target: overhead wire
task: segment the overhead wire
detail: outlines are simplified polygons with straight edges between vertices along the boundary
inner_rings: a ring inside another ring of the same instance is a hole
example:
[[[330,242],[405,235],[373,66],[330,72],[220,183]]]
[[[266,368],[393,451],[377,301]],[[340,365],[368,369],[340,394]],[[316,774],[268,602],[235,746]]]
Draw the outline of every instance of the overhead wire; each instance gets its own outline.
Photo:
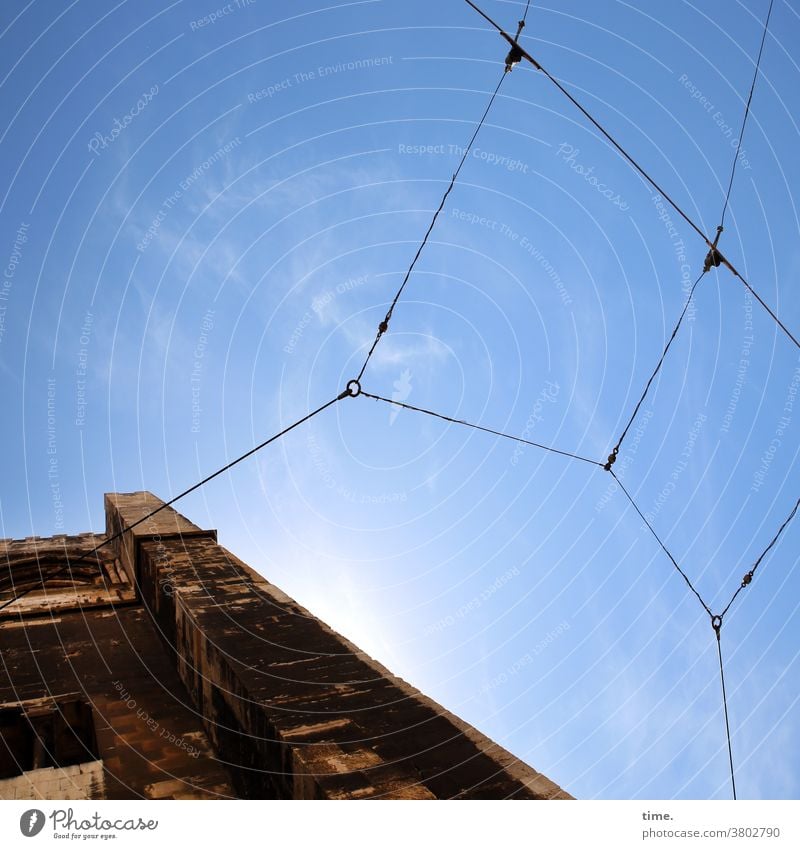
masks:
[[[538,448],[542,450],[602,467],[602,463],[574,453],[548,446],[506,433],[463,420],[454,418],[437,412],[373,394],[362,390],[360,394],[371,399],[434,417],[450,423],[457,424]]]
[[[612,468],[610,471],[615,480],[631,504],[669,559],[675,568],[681,575],[691,591],[694,594],[709,616],[713,617],[712,611],[701,595],[655,530],[653,526],[643,513],[634,499]]]
[[[506,72],[522,58],[526,58],[552,82],[637,171],[676,211],[695,231],[710,248],[703,270],[694,282],[677,322],[633,412],[607,462],[603,464],[580,456],[425,409],[362,391],[359,384],[359,393],[373,399],[530,445],[548,451],[595,464],[609,471],[650,532],[709,616],[716,634],[733,799],[737,799],[721,641],[722,619],[741,590],[750,583],[756,569],[796,513],[800,503],[800,499],[773,539],[758,559],[720,615],[714,615],[706,602],[612,468],[624,440],[663,365],[670,348],[678,333],[699,282],[709,269],[723,264],[740,280],[792,342],[800,349],[800,343],[749,283],[717,249],[731,193],[744,132],[749,114],[773,5],[771,0],[764,26],[753,79],[745,109],[720,222],[713,242],[677,203],[610,133],[567,89],[518,43],[528,11],[528,2],[523,18],[519,22],[516,37],[512,38],[471,0],[465,1],[493,26],[511,46],[506,62]],[[394,307],[410,274],[410,269],[367,356],[368,361],[387,326]],[[425,242],[444,203],[444,198],[426,235]],[[445,195],[445,200],[455,180],[456,173]],[[363,377],[366,361],[357,379]],[[411,265],[417,261],[421,248]]]
[[[634,409],[632,414],[604,467],[608,471],[618,455],[619,450],[645,399],[655,378],[661,369],[671,345],[676,337],[685,316],[694,296],[695,289],[706,272],[705,269],[693,284],[678,320],[667,342],[660,358],[644,389],[642,394]]]
[[[722,232],[726,213],[728,207],[744,134],[758,77],[763,52],[769,28],[769,24],[773,8],[774,0],[770,1],[764,24],[753,77],[746,103],[741,127],[737,142],[720,222],[718,229],[718,235]],[[778,317],[776,313],[730,262],[719,253],[719,259],[748,290],[796,347],[800,348],[800,342]]]
[[[798,341],[780,320],[777,315],[725,257],[717,250],[717,244],[724,229],[725,216],[728,208],[743,139],[757,80],[774,1],[770,0],[757,57],[753,77],[745,107],[740,132],[737,139],[727,190],[715,240],[706,258],[704,270],[723,264],[740,280],[788,337],[799,347]],[[712,616],[712,627],[716,634],[726,733],[733,800],[737,799],[736,792],[735,778],[723,659],[721,649],[721,630],[724,617],[739,594],[751,581],[756,568],[766,554],[771,549],[786,526],[796,512],[800,499],[794,509],[765,550],[757,560],[755,565],[746,575],[721,614]]]
[[[737,799],[723,659],[721,649],[721,629],[723,617],[741,590],[750,583],[756,569],[800,507],[800,499],[744,580],[720,615],[714,615],[706,602],[612,468],[623,442],[668,354],[670,348],[678,333],[699,282],[709,269],[723,264],[740,280],[792,342],[800,349],[800,343],[749,283],[717,249],[731,193],[744,132],[749,114],[773,5],[771,0],[764,26],[753,79],[745,109],[720,222],[713,242],[680,206],[585,107],[552,75],[518,43],[525,24],[529,3],[513,39],[471,0],[465,1],[491,24],[512,45],[506,61],[506,72],[522,58],[526,58],[549,79],[658,193],[662,196],[704,241],[710,248],[703,270],[694,283],[678,320],[636,406],[606,464],[468,422],[408,404],[361,391],[366,397],[425,414],[447,421],[534,446],[541,449],[598,465],[610,472],[628,500],[708,615],[716,635],[733,799]],[[388,323],[393,309],[408,278],[408,273],[367,356],[367,363]],[[445,200],[455,180],[456,173],[445,195]],[[444,198],[434,218],[434,223],[444,203]],[[366,362],[359,375],[360,380],[366,366]]]
[[[731,782],[733,799],[737,799],[730,729],[723,660],[721,649],[721,616],[718,623],[715,626],[712,619],[712,625],[716,633],[720,676],[722,688],[724,713],[727,741]]]
[[[394,310],[400,297],[427,242],[439,216],[443,209],[447,199],[453,188],[470,152],[479,132],[483,126],[507,73],[505,69],[496,87],[492,94],[481,118],[464,150],[461,160],[448,185],[434,214],[427,230],[411,262],[383,320],[379,325],[375,339],[370,348],[356,379],[361,380],[372,356],[383,335],[387,332]]]
[[[752,82],[747,100],[740,132],[737,139],[737,143],[720,223],[721,228],[724,224],[725,216],[728,206],[742,144],[745,129],[750,112],[750,108],[759,72],[760,65],[767,34],[774,1],[770,0],[757,58]]]
[[[77,564],[84,561],[128,532],[167,508],[270,444],[281,438],[300,425],[308,421],[326,409],[349,395],[346,390],[337,396],[261,443],[188,488],[118,532],[107,538],[93,548],[46,577],[17,594],[12,598],[0,605],[0,612],[36,589],[40,588],[57,576],[71,570]]]
[[[779,318],[775,312],[762,298],[758,293],[730,262],[724,256],[721,263],[725,264],[735,277],[739,279],[742,283],[750,292],[788,338],[792,341],[794,345],[800,349],[800,342]]]
[[[776,533],[770,542],[758,557],[751,568],[745,575],[741,583],[720,615],[721,619],[725,615],[741,591],[750,585],[757,569],[763,560],[769,552],[775,545],[785,529],[795,516],[800,506],[800,499],[799,497],[793,508]]]

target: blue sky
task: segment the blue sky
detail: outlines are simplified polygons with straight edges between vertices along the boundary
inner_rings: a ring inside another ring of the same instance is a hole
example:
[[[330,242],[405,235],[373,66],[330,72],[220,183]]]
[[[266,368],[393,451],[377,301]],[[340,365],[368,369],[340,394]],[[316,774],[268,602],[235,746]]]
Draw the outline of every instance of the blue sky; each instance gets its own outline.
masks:
[[[102,492],[148,489],[167,499],[337,394],[356,373],[502,69],[506,46],[465,3],[382,2],[268,4],[76,2],[55,7],[34,0],[0,10],[2,93],[0,360],[4,394],[0,536],[14,537],[102,528]],[[708,618],[608,474],[598,468],[362,398],[343,401],[179,505],[199,525],[219,528],[221,543],[408,680],[582,798],[728,798],[730,789],[716,650]],[[362,382],[368,390],[603,461],[619,437],[702,265],[706,246],[541,74],[521,65],[506,80]],[[797,349],[725,269],[705,276],[667,360],[621,450],[617,473],[714,610],[723,606],[798,498],[800,360]],[[636,4],[571,1],[531,7],[522,44],[595,113],[703,229],[712,235],[719,220],[767,2]],[[797,799],[798,686],[798,526],[792,524],[724,621],[723,638],[739,797]],[[800,9],[777,0],[720,247],[794,332],[800,329],[797,199]],[[522,4],[485,0],[485,11],[512,29]]]

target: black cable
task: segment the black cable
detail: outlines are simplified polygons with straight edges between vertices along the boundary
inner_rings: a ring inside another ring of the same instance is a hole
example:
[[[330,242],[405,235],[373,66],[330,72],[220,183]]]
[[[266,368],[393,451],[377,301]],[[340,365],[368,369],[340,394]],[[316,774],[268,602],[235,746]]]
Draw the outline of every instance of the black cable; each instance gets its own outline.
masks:
[[[734,772],[733,760],[727,701],[721,645],[720,633],[721,629],[721,618],[720,616],[718,624],[714,626],[717,640],[720,674],[722,687],[724,711],[728,750],[733,799],[737,800]]]
[[[359,393],[368,398],[397,406],[406,409],[432,416],[450,423],[458,424],[538,448],[543,450],[602,467],[602,464],[597,461],[569,452],[561,450],[498,431],[462,420],[456,419],[436,412],[362,391]]]
[[[800,507],[800,499],[799,497],[793,508],[772,539],[756,560],[750,570],[746,575],[719,617],[723,618],[740,592],[750,584],[755,573],[764,558],[775,545],[785,529],[792,520]]]
[[[757,80],[774,1],[770,0],[768,11],[765,21],[753,77],[737,142],[736,151],[733,161],[720,224],[717,230],[717,239],[722,231],[731,193],[743,137]],[[786,335],[799,349],[800,343],[773,311],[747,281],[727,259],[716,251],[716,240],[708,257],[716,255],[717,261],[714,265],[724,264],[734,276],[738,278]]]
[[[426,233],[411,263],[384,319],[379,325],[376,337],[371,347],[356,379],[360,381],[363,376],[370,359],[383,334],[388,330],[388,325],[392,317],[393,311],[424,248],[449,195],[465,162],[475,140],[487,117],[506,75],[504,71],[474,132],[464,152],[458,167],[452,176],[449,184],[433,217]]]
[[[677,334],[694,295],[695,289],[706,272],[704,270],[694,283],[675,327],[667,342],[660,359],[656,367],[646,385],[644,391],[635,408],[630,418],[609,458],[609,464],[614,465],[611,456],[613,456],[615,460],[619,452],[620,447],[636,417],[642,404],[648,393],[653,381],[659,372],[663,364],[670,347]]]
[[[124,529],[109,537],[74,561],[61,568],[38,583],[31,586],[0,606],[1,611],[53,578],[83,561],[123,535],[210,481],[273,442],[277,440],[343,398],[348,397],[349,393],[345,391],[339,395],[255,447],[245,453],[179,494],[133,523]]]
[[[731,173],[720,223],[721,228],[724,224],[724,220],[728,205],[733,183],[746,124],[749,114],[750,108],[759,71],[760,64],[770,21],[774,0],[770,0],[768,11],[765,21],[754,74],[747,101],[741,128],[737,142],[736,150],[732,166]]]
[[[722,263],[741,281],[793,343],[800,349],[800,343],[782,322],[775,313],[725,257],[717,253],[716,246],[701,229],[640,165],[588,111],[576,98],[567,91],[562,84],[545,69],[493,20],[471,0],[464,0],[500,33],[511,45],[519,50],[521,56],[531,62],[536,69],[542,71],[559,89],[612,144],[623,156],[669,203],[706,243],[719,260],[718,264]]]
[[[518,21],[518,25],[514,41],[518,42],[522,32],[526,24],[526,20],[530,5],[530,0],[527,1],[524,13],[523,18]],[[514,64],[518,63],[520,56],[510,54],[506,61],[506,71],[510,71]]]
[[[531,62],[536,69],[542,71],[545,75],[582,113],[604,136],[618,151],[670,204],[678,213],[703,239],[710,248],[712,243],[703,231],[639,164],[593,116],[569,91],[538,62],[528,53],[492,19],[470,0],[465,0],[468,4],[493,26],[511,45],[520,51],[521,56]]]
[[[644,515],[633,498],[612,469],[611,474],[617,482],[629,501],[661,547],[672,563],[708,614],[714,618],[710,609],[690,580],[660,538],[651,524]]]
[[[800,343],[798,340],[781,321],[776,314],[759,295],[748,282],[726,258],[721,257],[722,263],[726,265],[736,278],[738,278],[756,299],[786,335],[795,345],[796,347],[800,348]]]

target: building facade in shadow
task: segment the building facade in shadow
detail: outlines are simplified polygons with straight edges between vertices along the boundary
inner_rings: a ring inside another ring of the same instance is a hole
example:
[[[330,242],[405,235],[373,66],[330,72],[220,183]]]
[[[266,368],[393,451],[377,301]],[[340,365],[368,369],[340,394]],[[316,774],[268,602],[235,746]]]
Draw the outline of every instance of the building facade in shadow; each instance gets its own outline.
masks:
[[[0,603],[27,592],[0,612],[0,799],[244,798],[568,799],[568,793],[374,661],[217,543],[216,531],[203,530],[169,507],[131,529],[133,524],[164,503],[148,492],[105,495],[106,533],[0,541]],[[118,533],[119,537],[74,565],[76,560]]]

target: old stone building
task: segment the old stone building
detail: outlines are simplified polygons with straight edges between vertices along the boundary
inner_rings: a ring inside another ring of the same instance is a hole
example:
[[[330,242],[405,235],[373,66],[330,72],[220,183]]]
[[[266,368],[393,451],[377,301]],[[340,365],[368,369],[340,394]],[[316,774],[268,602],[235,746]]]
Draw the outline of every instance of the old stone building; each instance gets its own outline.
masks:
[[[569,799],[558,786],[391,673],[325,625],[217,543],[215,531],[202,530],[169,507],[131,529],[135,522],[164,503],[147,492],[105,495],[106,533],[0,541],[0,604],[29,589],[23,597],[0,612],[0,799],[160,798],[478,798]],[[69,569],[64,567],[120,531],[121,536]]]

